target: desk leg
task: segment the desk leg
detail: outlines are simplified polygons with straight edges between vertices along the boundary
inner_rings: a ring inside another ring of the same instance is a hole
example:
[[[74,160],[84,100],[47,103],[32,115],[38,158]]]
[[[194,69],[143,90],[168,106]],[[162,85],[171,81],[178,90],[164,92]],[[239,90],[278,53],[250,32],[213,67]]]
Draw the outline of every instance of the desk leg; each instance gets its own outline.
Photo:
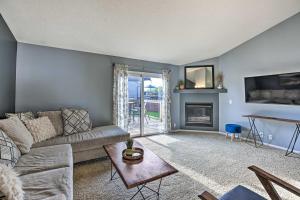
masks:
[[[300,123],[296,123],[296,128],[293,135],[288,147],[285,155],[288,156],[288,155],[293,153],[295,145],[298,139],[300,132]],[[291,151],[290,149],[291,147]]]
[[[255,118],[248,117],[248,120],[250,125],[250,129],[246,139],[246,143],[250,137],[251,134],[252,136],[254,141],[255,147],[258,147],[263,145],[263,143],[262,139],[259,134],[259,132],[255,124]],[[259,141],[261,144],[262,145],[258,145],[257,142],[258,142],[257,139],[257,135],[259,140]]]

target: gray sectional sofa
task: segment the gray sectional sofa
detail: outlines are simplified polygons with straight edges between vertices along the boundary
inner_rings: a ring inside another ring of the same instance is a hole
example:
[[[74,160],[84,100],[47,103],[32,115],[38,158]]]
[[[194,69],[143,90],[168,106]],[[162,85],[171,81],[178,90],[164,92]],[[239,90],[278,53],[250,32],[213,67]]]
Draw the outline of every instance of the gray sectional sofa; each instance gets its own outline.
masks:
[[[34,144],[33,147],[39,147],[55,145],[64,144],[71,144],[73,152],[73,159],[74,163],[76,163],[93,159],[106,156],[106,154],[103,148],[103,145],[110,144],[118,142],[127,140],[129,138],[129,134],[120,128],[111,124],[110,126],[105,126],[93,128],[91,131],[80,133],[73,134],[68,136],[64,136],[64,135],[53,138]]]
[[[118,127],[113,125],[109,126],[104,126],[95,128],[90,131],[66,136],[60,136],[53,138],[34,144],[33,147],[28,154],[22,155],[14,168],[20,175],[25,193],[25,199],[36,200],[44,199],[51,200],[59,200],[64,199],[69,200],[73,199],[73,164],[79,162],[98,158],[106,156],[103,149],[103,145],[127,140],[129,138],[129,134]]]

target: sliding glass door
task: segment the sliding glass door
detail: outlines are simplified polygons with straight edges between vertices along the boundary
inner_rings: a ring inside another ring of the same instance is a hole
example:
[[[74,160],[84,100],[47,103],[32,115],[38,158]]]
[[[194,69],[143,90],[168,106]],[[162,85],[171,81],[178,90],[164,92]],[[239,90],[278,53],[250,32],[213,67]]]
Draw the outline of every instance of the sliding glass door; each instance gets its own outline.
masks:
[[[160,74],[145,73],[139,72],[129,72],[128,79],[128,109],[129,113],[128,120],[128,130],[131,136],[140,136],[152,134],[157,134],[162,132],[163,128],[163,123],[161,111],[162,107],[163,88],[162,83],[162,75]]]
[[[141,92],[142,86],[142,78],[139,74],[133,73],[129,73],[128,78],[128,115],[129,113],[128,120],[128,130],[131,136],[140,136],[141,134],[141,98],[142,90]]]
[[[161,112],[162,106],[162,98],[163,94],[162,79],[161,74],[145,74],[144,79],[144,109],[144,134],[153,134],[162,132],[162,116]]]

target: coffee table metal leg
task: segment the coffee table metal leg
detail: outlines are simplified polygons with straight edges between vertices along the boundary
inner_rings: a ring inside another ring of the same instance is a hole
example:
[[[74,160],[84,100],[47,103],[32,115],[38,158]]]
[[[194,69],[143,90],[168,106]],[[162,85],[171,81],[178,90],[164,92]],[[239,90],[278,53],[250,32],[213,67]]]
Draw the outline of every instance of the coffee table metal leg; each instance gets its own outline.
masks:
[[[141,190],[143,190],[142,189],[141,187],[141,189],[140,191],[139,191],[143,199],[145,199],[144,195],[143,194]],[[137,187],[139,189],[140,189],[138,185]],[[144,186],[146,185],[142,186],[143,187],[146,187]]]
[[[111,179],[109,180],[113,180],[114,177],[117,171],[113,172],[113,165],[111,161]]]
[[[158,188],[157,194],[158,196],[157,200],[158,199],[160,198],[160,190],[162,179],[161,177],[160,182]]]
[[[162,177],[159,182],[159,187],[158,185],[157,191],[153,190],[153,189],[148,187],[147,185],[146,187],[146,183],[141,186],[137,186],[138,191],[130,198],[130,200],[134,199],[136,195],[140,193],[143,199],[143,200],[147,200],[146,199],[143,194],[142,191],[143,188],[146,188],[150,190],[156,194],[157,195],[157,199],[159,199],[160,195],[160,190],[162,179]],[[117,171],[116,169],[113,173],[113,166],[114,168],[112,161],[111,163],[111,176],[110,180],[115,180],[114,177],[117,172]]]
[[[141,187],[137,186],[138,190],[130,199],[130,200],[134,199],[135,196],[140,193],[142,196],[144,200],[145,200],[145,198],[142,193],[141,191],[145,186],[147,184],[142,185]]]
[[[157,191],[156,191],[151,188],[150,188],[145,184],[140,187],[141,186],[137,186],[138,190],[133,196],[130,200],[134,199],[135,195],[136,196],[139,192],[144,200],[146,199],[143,194],[142,191],[143,188],[146,188],[150,190],[156,194],[157,195],[157,199],[161,198],[160,197],[160,190],[162,179],[161,177],[158,188],[157,187]]]
[[[160,194],[159,192],[160,190],[162,179],[161,177],[159,184],[159,185],[157,189],[157,191],[153,190],[154,189],[147,187],[149,186],[145,186],[145,188],[146,188],[157,194],[158,197]]]

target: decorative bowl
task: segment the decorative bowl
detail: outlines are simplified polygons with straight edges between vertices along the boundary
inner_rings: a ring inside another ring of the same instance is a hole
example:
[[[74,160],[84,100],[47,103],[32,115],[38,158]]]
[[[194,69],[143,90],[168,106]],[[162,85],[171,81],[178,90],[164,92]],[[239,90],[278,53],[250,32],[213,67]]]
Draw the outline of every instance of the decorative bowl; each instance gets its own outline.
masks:
[[[124,149],[122,152],[123,159],[133,161],[142,159],[144,154],[144,150],[140,148],[136,147],[134,147],[134,149],[133,147],[129,153],[128,150],[129,149]]]

